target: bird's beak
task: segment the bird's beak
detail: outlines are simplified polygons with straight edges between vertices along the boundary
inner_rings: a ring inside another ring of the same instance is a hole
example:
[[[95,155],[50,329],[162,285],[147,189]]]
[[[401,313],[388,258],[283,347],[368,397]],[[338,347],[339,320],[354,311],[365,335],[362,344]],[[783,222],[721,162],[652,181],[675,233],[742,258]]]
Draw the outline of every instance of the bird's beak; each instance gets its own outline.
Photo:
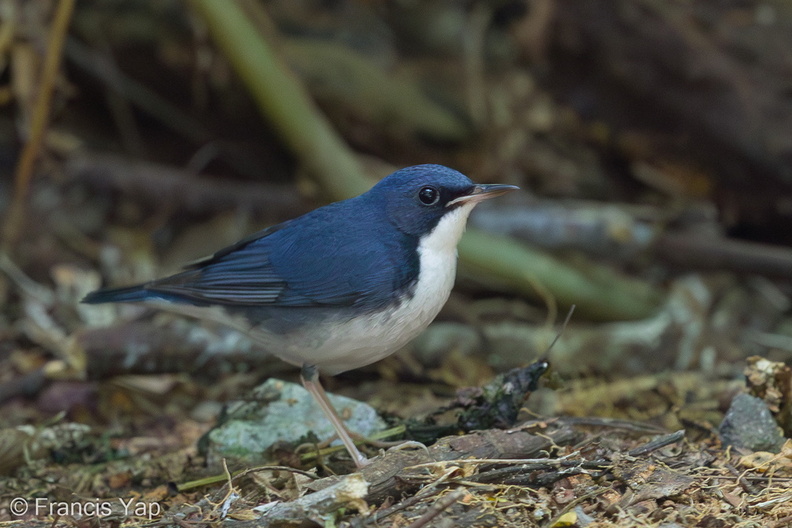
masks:
[[[513,185],[499,184],[476,184],[469,193],[451,200],[446,207],[449,207],[457,204],[470,203],[476,203],[514,191],[519,190],[519,187]]]

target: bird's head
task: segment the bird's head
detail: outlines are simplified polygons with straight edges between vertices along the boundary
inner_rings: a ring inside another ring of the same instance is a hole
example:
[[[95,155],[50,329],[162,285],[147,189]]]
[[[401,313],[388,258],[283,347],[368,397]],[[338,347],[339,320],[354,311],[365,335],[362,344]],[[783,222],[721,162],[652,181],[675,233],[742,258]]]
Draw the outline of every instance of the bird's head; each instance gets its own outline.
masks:
[[[457,238],[451,242],[455,245],[464,228],[469,213],[478,202],[516,190],[517,186],[496,184],[476,184],[460,172],[441,165],[425,164],[401,169],[384,178],[367,193],[367,197],[382,204],[390,222],[401,231],[409,235],[421,237],[433,232],[444,218],[450,236]]]

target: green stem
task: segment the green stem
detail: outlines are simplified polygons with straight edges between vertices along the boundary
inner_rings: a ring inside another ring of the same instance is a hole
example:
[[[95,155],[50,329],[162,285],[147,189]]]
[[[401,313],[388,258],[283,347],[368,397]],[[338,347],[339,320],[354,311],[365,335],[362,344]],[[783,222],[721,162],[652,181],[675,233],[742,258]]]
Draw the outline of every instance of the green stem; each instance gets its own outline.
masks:
[[[258,104],[260,111],[280,135],[281,139],[330,196],[334,200],[351,197],[366,191],[371,186],[354,154],[336,133],[291,71],[280,62],[237,3],[233,1],[203,0],[188,0],[193,9],[203,18],[216,43],[228,59]]]
[[[458,246],[462,268],[465,272],[478,277],[487,277],[497,288],[518,294],[536,298],[541,296],[536,287],[537,283],[552,296],[559,304],[568,306],[575,304],[581,315],[602,320],[640,319],[651,315],[657,306],[660,296],[657,291],[645,283],[619,275],[608,268],[589,262],[585,270],[579,270],[540,251],[506,238],[469,229]]]

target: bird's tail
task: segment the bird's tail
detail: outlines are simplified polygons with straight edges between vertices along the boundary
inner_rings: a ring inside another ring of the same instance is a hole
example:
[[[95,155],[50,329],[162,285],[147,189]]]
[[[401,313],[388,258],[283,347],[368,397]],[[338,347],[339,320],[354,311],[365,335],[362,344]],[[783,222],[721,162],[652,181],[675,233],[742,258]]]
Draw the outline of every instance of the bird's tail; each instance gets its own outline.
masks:
[[[128,287],[98,290],[90,293],[81,300],[82,303],[93,304],[120,302],[140,302],[149,300],[153,297],[152,292],[145,289],[143,285],[137,285]]]

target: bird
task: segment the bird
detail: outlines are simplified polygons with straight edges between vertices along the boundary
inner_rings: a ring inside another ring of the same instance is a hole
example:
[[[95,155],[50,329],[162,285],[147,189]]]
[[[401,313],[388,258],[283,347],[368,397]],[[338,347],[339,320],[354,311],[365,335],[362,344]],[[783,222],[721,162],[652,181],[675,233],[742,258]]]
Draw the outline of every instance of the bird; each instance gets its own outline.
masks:
[[[444,165],[424,164],[398,169],[359,196],[319,207],[303,215],[259,231],[190,265],[174,275],[127,287],[95,290],[82,299],[85,304],[135,302],[162,307],[203,319],[217,321],[244,332],[270,353],[300,368],[302,384],[318,403],[358,468],[368,463],[368,459],[360,452],[320,383],[319,373],[334,375],[370,364],[393,354],[423,331],[438,314],[450,295],[456,277],[457,247],[469,215],[477,203],[519,189],[511,184],[477,184],[463,174]]]

